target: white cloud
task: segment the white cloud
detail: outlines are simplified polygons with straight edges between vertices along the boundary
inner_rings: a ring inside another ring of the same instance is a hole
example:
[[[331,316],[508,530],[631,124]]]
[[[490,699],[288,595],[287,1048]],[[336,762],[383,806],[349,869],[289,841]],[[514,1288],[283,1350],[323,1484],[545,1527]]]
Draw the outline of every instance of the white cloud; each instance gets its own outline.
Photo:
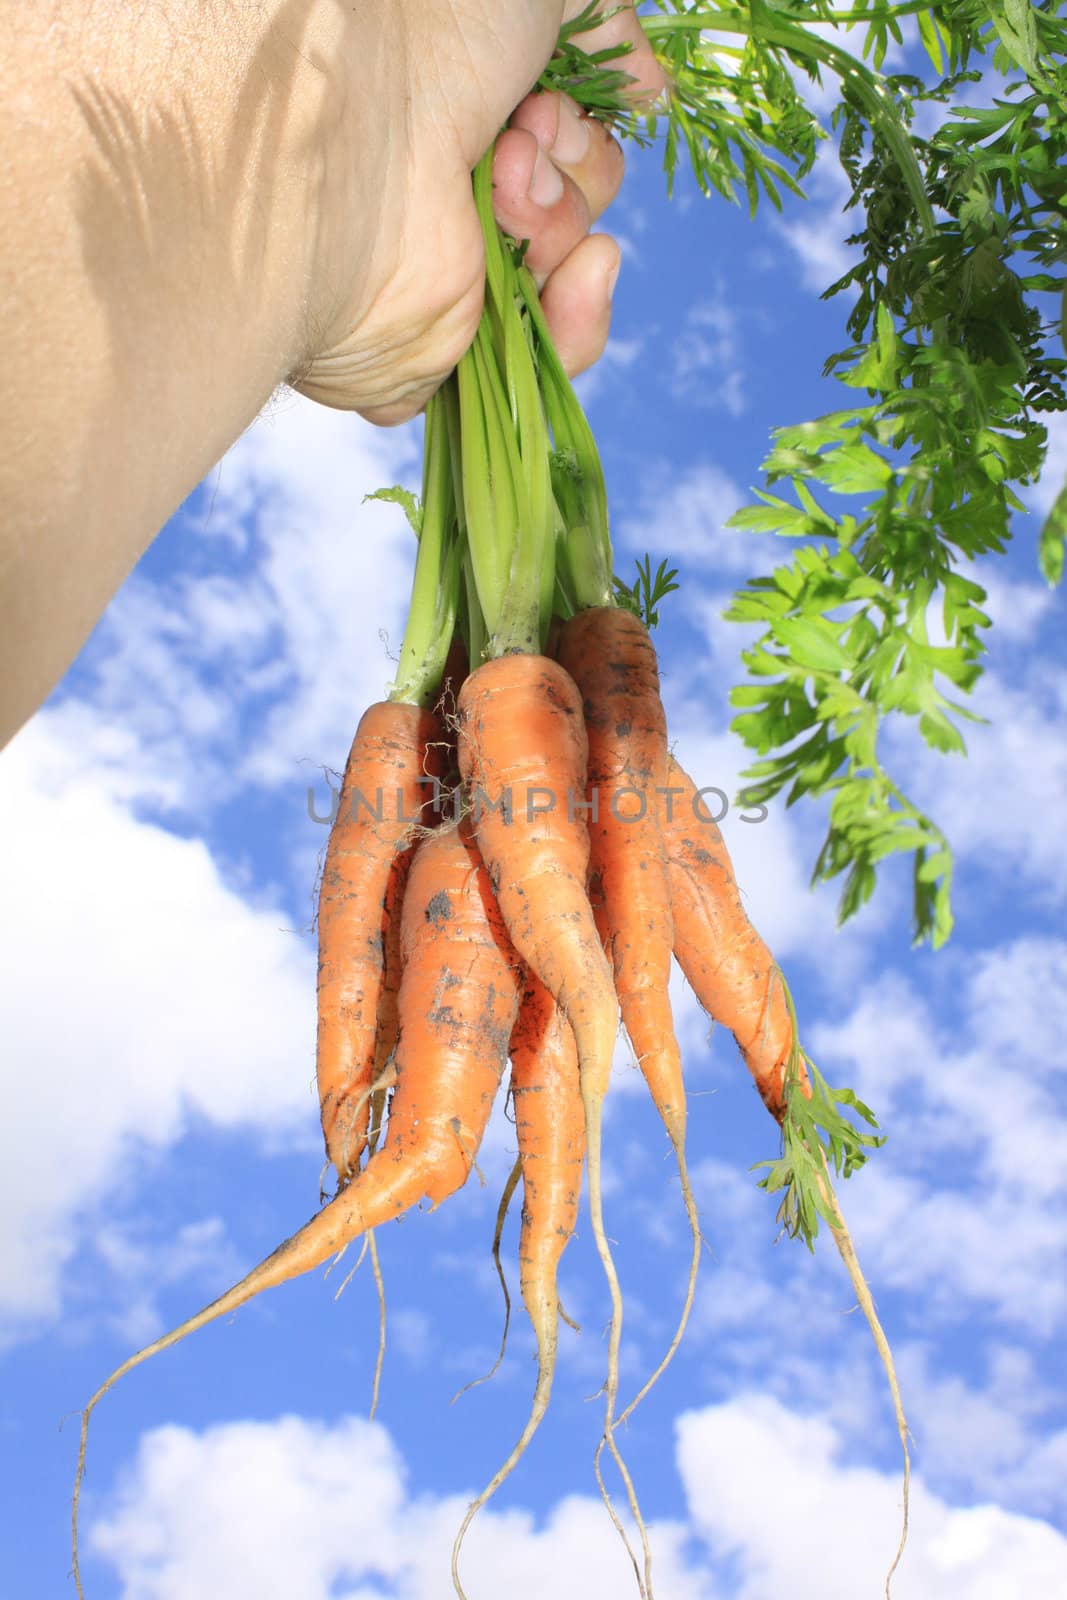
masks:
[[[396,507],[360,503],[367,492],[412,475],[417,461],[418,429],[376,430],[358,419],[288,394],[261,416],[223,459],[208,484],[209,507],[199,530],[182,532],[196,546],[175,578],[160,581],[135,573],[111,604],[79,666],[83,676],[62,702],[67,717],[85,722],[84,702],[91,701],[93,717],[123,728],[125,780],[159,803],[203,815],[243,785],[299,781],[301,758],[341,765],[363,707],[384,695],[394,668],[386,647],[398,652],[413,568],[414,542]]]
[[[450,1548],[470,1494],[443,1498],[409,1493],[404,1465],[384,1428],[349,1417],[332,1426],[287,1416],[274,1423],[241,1422],[214,1427],[199,1435],[179,1426],[155,1430],[144,1437],[136,1464],[122,1479],[114,1509],[91,1530],[90,1547],[117,1567],[125,1595],[144,1600],[181,1600],[205,1592],[269,1600],[300,1594],[303,1600],[326,1600],[365,1592],[396,1600],[438,1600],[449,1586]],[[546,1592],[565,1600],[625,1594],[633,1580],[628,1561],[603,1509],[590,1500],[575,1497],[559,1502],[541,1526],[527,1512],[487,1510],[473,1527],[465,1547],[463,1573],[472,1600],[507,1593],[516,1600],[541,1600]],[[713,1591],[682,1561],[680,1528],[667,1526],[659,1539],[664,1589],[675,1600],[713,1600]]]
[[[875,1161],[851,1183],[848,1201],[849,1223],[863,1247],[872,1281],[925,1294],[928,1313],[956,1323],[980,1307],[1041,1337],[1062,1326],[1067,1313],[1067,1290],[1057,1266],[1067,1248],[1067,1222],[1052,1202],[1067,1158],[1067,1125],[1054,1076],[1060,1069],[1067,948],[1061,941],[1026,940],[967,958],[967,968],[956,975],[959,1016],[934,1020],[907,981],[896,974],[886,974],[860,994],[850,1016],[838,1025],[821,1024],[814,1031],[814,1055],[832,1079],[850,1082],[875,1108],[892,1134],[895,1165]],[[937,1181],[943,1164],[951,1175]]]
[[[741,367],[736,311],[720,287],[718,298],[701,302],[689,308],[682,331],[674,339],[671,346],[671,391],[676,399],[707,407],[724,409],[733,417],[741,416],[747,405],[744,390],[744,375]]]
[[[688,562],[720,572],[726,571],[746,575],[751,571],[752,549],[749,539],[742,533],[725,528],[726,520],[745,503],[745,493],[726,472],[711,463],[699,463],[680,474],[665,462],[648,469],[636,515],[620,519],[617,529],[619,543],[631,551]]]
[[[164,1331],[165,1325],[156,1297],[162,1288],[190,1279],[199,1284],[237,1281],[244,1269],[226,1238],[225,1226],[221,1218],[212,1217],[180,1226],[174,1235],[163,1240],[152,1232],[146,1220],[110,1222],[97,1229],[92,1237],[93,1256],[113,1282],[113,1295],[120,1307],[110,1321],[120,1341],[131,1349],[139,1349]]]
[[[986,599],[982,606],[991,619],[997,641],[1031,646],[1042,623],[1063,604],[1061,596],[1045,584],[1012,579],[992,561],[986,560],[973,564],[966,573],[986,590]]]
[[[987,673],[970,701],[971,709],[988,720],[985,724],[963,723],[968,758],[938,756],[924,748],[912,724],[888,729],[890,770],[900,771],[905,761],[910,765],[908,791],[942,828],[956,850],[997,875],[1009,872],[1023,882],[1036,903],[1059,903],[1067,894],[1067,861],[1054,820],[1067,790],[1067,673],[1045,657],[1026,666],[1010,683],[999,673]]]
[[[631,367],[640,355],[644,347],[645,341],[643,337],[634,337],[627,339],[612,337],[607,342],[603,359],[614,365],[624,369]]]
[[[717,1550],[734,1556],[740,1572],[731,1600],[763,1600],[775,1594],[836,1600],[880,1593],[899,1530],[900,1493],[897,1475],[843,1462],[839,1435],[823,1418],[798,1416],[775,1400],[746,1394],[721,1406],[682,1415],[677,1425],[679,1463],[696,1528]],[[918,1477],[913,1479],[910,1540],[892,1588],[897,1600],[1020,1600],[1046,1586],[1053,1592],[1067,1581],[1067,1540],[1049,1525],[989,1505],[955,1508],[934,1496]]]
[[[449,1552],[469,1491],[446,1498],[417,1492],[385,1428],[349,1417],[330,1425],[289,1415],[274,1422],[232,1422],[196,1432],[172,1425],[144,1435],[138,1455],[102,1509],[97,1494],[84,1500],[88,1550],[114,1567],[128,1600],[182,1600],[206,1592],[269,1600],[298,1593],[305,1599],[439,1600],[449,1586]],[[786,1593],[794,1600],[846,1600],[879,1592],[900,1525],[898,1475],[844,1460],[840,1436],[824,1418],[801,1416],[774,1400],[746,1393],[722,1405],[686,1412],[675,1425],[685,1516],[652,1526],[657,1593],[670,1600],[761,1600]],[[1046,1523],[987,1504],[954,1508],[931,1493],[920,1476],[913,1480],[911,1538],[893,1589],[897,1600],[1013,1600],[1062,1588],[1067,1578],[1067,1539]],[[572,1496],[557,1502],[542,1520],[523,1510],[484,1509],[467,1538],[462,1568],[470,1600],[485,1600],[505,1592],[516,1600],[613,1600],[636,1591],[627,1560],[602,1508],[593,1498]]]
[[[424,1366],[434,1349],[431,1321],[425,1312],[416,1307],[400,1307],[389,1311],[388,1325],[390,1342],[395,1345],[409,1364],[420,1368]]]
[[[1007,1203],[982,1221],[981,1236],[972,1241],[944,1228],[953,1193],[893,1174],[900,1141],[896,1129],[890,1145],[876,1156],[873,1169],[838,1190],[893,1346],[916,1459],[928,1482],[953,1498],[997,1500],[1012,1510],[1053,1515],[1063,1514],[1067,1430],[1060,1392],[1040,1377],[1044,1352],[990,1338],[983,1314],[991,1282],[1011,1268],[1011,1248],[1019,1248],[1036,1284],[1051,1278],[1063,1242],[1044,1243],[1044,1264],[1028,1255],[1030,1212],[1024,1204],[1011,1221]],[[688,1336],[705,1351],[706,1390],[715,1396],[735,1394],[746,1383],[786,1406],[799,1394],[817,1395],[852,1455],[891,1440],[885,1379],[864,1326],[851,1308],[852,1295],[836,1255],[824,1239],[813,1258],[786,1241],[771,1253],[766,1246],[771,1205],[756,1189],[753,1178],[717,1161],[703,1161],[694,1169],[694,1186],[717,1261],[700,1283]],[[968,1357],[961,1371],[955,1330],[965,1322]],[[999,1227],[1009,1242],[999,1258],[986,1248]],[[1005,1293],[1029,1293],[1017,1270]],[[975,1269],[956,1262],[970,1251]],[[921,1327],[921,1339],[908,1338],[908,1327]]]
[[[985,1311],[1041,1340],[1062,1327],[1067,1307],[1067,1292],[1057,1267],[1067,1249],[1067,1224],[1043,1202],[985,1186],[932,1189],[918,1180],[874,1168],[853,1180],[848,1199],[848,1220],[855,1236],[862,1241],[866,1268],[872,1282],[922,1297],[929,1325],[960,1323]],[[893,1137],[904,1136],[899,1126]]]
[[[414,541],[398,508],[377,503],[361,506],[362,495],[398,479],[411,479],[420,432],[416,427],[394,436],[293,397],[292,409],[272,421],[270,438],[264,424],[246,434],[222,466],[223,486],[230,474],[248,478],[270,497],[259,514],[258,530],[265,547],[262,575],[273,596],[289,678],[281,698],[269,708],[262,737],[243,766],[249,776],[270,783],[289,779],[299,758],[343,760],[363,707],[384,696],[393,668],[380,635],[384,632],[394,655],[399,651],[413,568]]]
[[[120,766],[99,768],[68,740],[69,722],[43,711],[3,753],[0,860],[9,930],[0,983],[11,1088],[0,1133],[0,1179],[3,1243],[0,1303],[14,1324],[55,1314],[60,1304],[62,1268],[93,1226],[95,1209],[144,1153],[176,1143],[194,1113],[218,1127],[251,1129],[282,1140],[314,1127],[313,955],[278,907],[250,905],[228,885],[204,843],[138,820],[123,802]]]
[[[838,162],[834,142],[822,144],[811,173],[804,180],[807,203],[788,199],[784,214],[769,216],[769,226],[791,249],[799,262],[801,284],[819,296],[860,258],[857,247],[846,245],[845,240],[859,228],[855,213],[845,211],[850,193],[849,180]]]
[[[1067,1486],[1063,1469],[1067,1462],[1067,1427],[1053,1425],[1057,1410],[1062,1415],[1062,1397],[1042,1381],[1032,1355],[1016,1345],[993,1345],[986,1354],[984,1384],[975,1384],[961,1373],[941,1371],[928,1344],[916,1344],[899,1350],[901,1381],[908,1398],[909,1417],[925,1472],[958,1494],[999,1499],[1012,1507],[1042,1514],[1061,1515],[1067,1506]]]
[[[603,392],[605,385],[611,384],[613,372],[627,372],[640,355],[647,341],[648,332],[626,339],[618,337],[610,337],[599,361],[574,380],[575,392],[584,410],[589,411]]]
[[[1062,941],[1023,937],[1006,946],[977,955],[969,981],[969,1001],[974,1033],[991,1055],[1009,1051],[1016,1057],[1021,1052],[1028,1069],[1032,1063],[1038,1077],[1067,1070],[1063,1041],[1067,1033],[1067,945]]]

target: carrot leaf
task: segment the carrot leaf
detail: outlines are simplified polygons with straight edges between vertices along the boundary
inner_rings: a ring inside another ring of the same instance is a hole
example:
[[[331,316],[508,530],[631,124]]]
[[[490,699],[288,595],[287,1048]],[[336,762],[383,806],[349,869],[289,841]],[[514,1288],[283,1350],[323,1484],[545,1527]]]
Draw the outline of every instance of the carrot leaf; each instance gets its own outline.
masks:
[[[679,590],[677,569],[670,567],[664,558],[652,574],[650,556],[647,554],[636,562],[637,574],[632,586],[616,575],[614,581],[616,603],[640,618],[650,630],[659,624],[659,603],[670,593]]]
[[[1062,577],[1064,565],[1064,550],[1067,539],[1067,483],[1059,493],[1048,514],[1040,533],[1040,561],[1043,574],[1050,585],[1058,584]]]
[[[363,502],[378,501],[398,504],[403,510],[406,518],[417,539],[421,536],[422,520],[422,508],[418,498],[409,490],[399,485],[389,486],[364,495]]]
[[[844,1107],[874,1131],[879,1127],[874,1112],[848,1087],[832,1089],[807,1055],[795,1049],[787,1068],[781,1154],[777,1159],[757,1163],[751,1170],[768,1169],[758,1186],[769,1193],[782,1195],[776,1218],[785,1234],[800,1239],[813,1251],[821,1218],[833,1227],[838,1219],[826,1178],[828,1170],[847,1179],[866,1162],[868,1151],[885,1143],[885,1135],[866,1131],[842,1112]],[[806,1067],[811,1091],[809,1096],[801,1085],[800,1060]]]
[[[579,42],[582,34],[601,25],[611,11],[602,7],[599,0],[591,0],[578,15],[562,25],[554,53],[538,81],[538,89],[566,93],[590,113],[615,124],[618,132],[623,128],[633,136],[640,136],[639,126],[622,93],[633,80],[620,64],[633,49],[629,43],[598,51],[586,52]]]
[[[801,541],[790,565],[749,581],[725,615],[764,630],[741,655],[750,676],[734,728],[760,759],[744,774],[764,803],[784,791],[789,804],[802,793],[828,801],[829,827],[812,876],[816,882],[841,877],[840,918],[849,918],[872,896],[881,864],[898,852],[913,858],[914,939],[942,945],[951,931],[952,850],[942,831],[907,795],[886,767],[880,736],[889,721],[908,716],[933,752],[957,756],[967,753],[960,724],[976,718],[949,688],[969,694],[982,676],[989,624],[984,592],[958,569],[1007,548],[1016,516],[1028,510],[1017,490],[1038,480],[1048,452],[1048,417],[1067,409],[1067,326],[1044,297],[1062,294],[1067,237],[1063,174],[1067,157],[1067,24],[1061,8],[979,1],[927,8],[870,0],[846,14],[823,0],[804,6],[725,6],[722,30],[747,32],[752,50],[833,73],[841,91],[830,117],[857,224],[848,242],[856,259],[822,297],[847,296],[848,345],[824,365],[852,396],[853,407],[775,431],[764,465],[767,489],[730,521],[738,529]],[[1053,504],[1036,541],[1039,567],[1049,584],[1061,581],[1067,528],[1067,489]],[[929,64],[925,79],[910,73],[880,75],[890,44],[903,41],[901,23],[917,30]],[[814,20],[866,28],[863,66],[824,33],[825,48],[807,33]],[[696,15],[682,0],[658,0],[664,31]],[[976,83],[991,104],[959,104],[961,87],[974,99]],[[850,501],[845,513],[827,509],[828,497]],[[699,7],[708,28],[721,8]],[[913,131],[921,116],[933,131],[921,138]]]

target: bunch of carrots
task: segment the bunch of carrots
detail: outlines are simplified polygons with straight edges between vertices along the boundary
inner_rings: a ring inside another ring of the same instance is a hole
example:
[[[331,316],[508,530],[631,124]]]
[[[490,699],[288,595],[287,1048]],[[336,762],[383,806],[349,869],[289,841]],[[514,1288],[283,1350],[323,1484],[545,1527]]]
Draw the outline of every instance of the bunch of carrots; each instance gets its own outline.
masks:
[[[617,1463],[645,1550],[634,1566],[641,1595],[651,1597],[650,1556],[637,1501],[614,1434],[650,1386],[617,1411],[622,1299],[604,1223],[601,1177],[602,1114],[621,1020],[675,1153],[693,1243],[689,1286],[676,1334],[650,1384],[677,1349],[691,1302],[702,1237],[686,1170],[686,1092],[667,990],[673,955],[709,1016],[731,1033],[784,1142],[763,1186],[782,1192],[781,1220],[810,1243],[823,1217],[843,1254],[889,1370],[902,1440],[907,1446],[891,1360],[831,1187],[831,1169],[848,1174],[878,1139],[843,1116],[842,1105],[874,1120],[849,1091],[831,1091],[801,1049],[790,994],[770,952],[746,916],[727,851],[690,778],[671,757],[654,645],[630,593],[614,580],[604,481],[593,437],[550,339],[520,246],[500,236],[491,213],[491,152],[473,174],[486,245],[486,306],[474,345],[427,408],[421,497],[381,490],[404,505],[418,540],[412,606],[390,696],[364,713],[353,739],[323,866],[319,900],[317,1079],[326,1152],[338,1175],[337,1193],[300,1229],[222,1296],[124,1363],[85,1407],[76,1491],[74,1572],[78,1583],[76,1516],[89,1414],[122,1373],[262,1292],[314,1268],[423,1201],[436,1207],[467,1181],[509,1062],[523,1200],[519,1253],[521,1294],[537,1340],[538,1374],[529,1417],[512,1453],[471,1507],[458,1537],[452,1575],[459,1595],[458,1545],[472,1517],[518,1460],[547,1409],[557,1356],[559,1260],[576,1224],[584,1165],[591,1225],[613,1303],[597,1476],[605,1447]]]

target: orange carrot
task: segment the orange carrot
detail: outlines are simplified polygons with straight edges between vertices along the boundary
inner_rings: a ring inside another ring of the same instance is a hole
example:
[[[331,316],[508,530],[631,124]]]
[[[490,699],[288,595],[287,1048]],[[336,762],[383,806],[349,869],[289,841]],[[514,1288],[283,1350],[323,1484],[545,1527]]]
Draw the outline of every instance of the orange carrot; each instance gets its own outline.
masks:
[[[766,1107],[780,1124],[786,1117],[786,1073],[792,1059],[802,1093],[810,1097],[813,1091],[803,1050],[794,1047],[794,1020],[784,981],[767,946],[751,924],[744,909],[725,842],[688,774],[671,758],[668,771],[669,800],[664,796],[662,823],[668,851],[675,916],[675,956],[706,1012],[733,1034]],[[903,1456],[903,1508],[901,1537],[884,1585],[888,1600],[891,1580],[903,1553],[909,1526],[910,1458],[908,1431],[894,1359],[833,1187],[824,1147],[816,1146],[822,1171],[817,1180],[822,1200],[829,1210],[830,1230],[868,1324],[888,1379]]]
[[[586,891],[590,844],[584,812],[587,746],[579,693],[568,674],[555,662],[541,656],[513,654],[485,662],[462,684],[458,704],[460,770],[469,792],[474,832],[514,947],[562,1007],[574,1031],[579,1053],[583,1094],[599,1107],[607,1090],[619,1017],[610,970],[601,946]]]
[[[437,717],[419,707],[393,701],[372,705],[362,717],[350,751],[322,874],[318,912],[319,943],[317,1081],[327,1153],[344,1183],[357,1168],[366,1142],[383,966],[383,934],[403,884],[399,858],[419,818],[429,815],[430,787],[424,780],[435,771],[435,747],[442,734]]]
[[[537,1342],[538,1375],[528,1420],[514,1448],[483,1491],[469,1507],[453,1547],[453,1581],[458,1593],[463,1593],[458,1574],[459,1550],[472,1519],[515,1467],[543,1418],[548,1406],[556,1364],[559,1311],[557,1276],[560,1257],[574,1230],[578,1211],[584,1150],[584,1123],[576,1047],[571,1027],[548,990],[530,973],[511,1043],[511,1085],[523,1183],[523,1208],[519,1250],[521,1291]]]
[[[604,1100],[609,1082],[619,1014],[613,983],[586,891],[590,841],[584,815],[588,749],[579,691],[568,673],[553,659],[515,652],[486,662],[465,681],[457,703],[459,768],[468,791],[475,834],[514,946],[562,1009],[575,1035],[585,1127],[591,1225],[612,1302],[605,1394],[605,1440],[620,1471],[647,1552],[647,1539],[630,1478],[613,1436],[622,1322],[622,1297],[603,1219],[601,1143]]]
[[[382,927],[382,984],[379,998],[372,1083],[382,1080],[396,1043],[398,1028],[398,999],[403,962],[401,948],[401,910],[411,863],[419,842],[418,838],[394,857],[383,902]],[[456,696],[468,670],[467,651],[461,636],[457,633],[453,638],[443,670],[434,710],[439,723],[437,735],[426,753],[425,776],[438,782],[423,785],[422,817],[425,826],[436,826],[449,810],[449,792],[458,782],[454,720]],[[384,1085],[371,1096],[371,1127],[382,1122],[388,1088]]]
[[[674,912],[674,954],[705,1011],[733,1034],[767,1109],[780,1123],[785,1114],[785,1073],[794,1040],[784,986],[770,950],[750,922],[742,904],[730,858],[722,836],[688,774],[671,757],[666,786],[675,792],[661,806],[661,822],[667,847]],[[801,1058],[802,1085],[808,1083]]]
[[[424,840],[413,860],[403,911],[402,935],[405,963],[400,996],[400,1028],[395,1057],[396,1081],[385,1142],[343,1191],[234,1286],[178,1327],[131,1356],[97,1391],[84,1410],[75,1497],[75,1572],[77,1577],[76,1514],[90,1412],[120,1376],[197,1329],[234,1310],[267,1288],[278,1286],[323,1263],[359,1235],[403,1213],[425,1196],[435,1207],[467,1181],[500,1081],[518,1011],[522,975],[467,825],[442,830]]]
[[[598,927],[612,960],[622,1017],[640,1066],[676,1150],[684,1146],[686,1107],[680,1054],[674,1032],[668,989],[673,939],[670,882],[660,823],[657,791],[666,783],[667,757],[666,720],[660,697],[656,654],[646,628],[636,616],[620,608],[597,607],[577,613],[561,630],[557,657],[581,690],[589,746],[588,781],[590,798],[596,797],[597,809],[589,821],[592,872],[598,880]]]
[[[576,1048],[572,1028],[543,985],[531,973],[511,1045],[512,1074],[511,1087],[523,1182],[523,1207],[519,1251],[521,1293],[537,1339],[540,1367],[547,1370],[547,1384],[551,1384],[558,1330],[557,1274],[560,1258],[574,1230],[578,1211],[585,1140]]]
[[[426,836],[413,856],[400,925],[403,966],[399,998],[399,1029],[394,1058],[396,1078],[384,1145],[335,1200],[248,1277],[245,1285],[276,1260],[279,1282],[317,1265],[363,1231],[402,1213],[424,1196],[436,1206],[467,1179],[495,1097],[519,1003],[519,968],[467,821]],[[291,1269],[284,1264],[291,1254],[301,1258]]]
[[[403,966],[401,941],[402,925],[402,909],[412,862],[418,846],[417,842],[395,855],[386,886],[381,923],[382,933],[382,981],[379,995],[374,1059],[370,1082],[376,1083],[384,1072],[396,1046],[399,1024],[399,995]]]
[[[656,654],[646,627],[636,616],[620,608],[598,607],[578,612],[560,632],[556,655],[581,690],[589,747],[588,780],[590,800],[597,799],[589,823],[593,877],[591,893],[598,929],[612,960],[622,1018],[642,1072],[674,1148],[692,1243],[687,1286],[673,1338],[659,1364],[614,1425],[624,1422],[663,1373],[679,1347],[692,1308],[702,1240],[685,1158],[686,1101],[680,1053],[674,1031],[669,995],[673,937],[670,879],[659,819],[658,791],[665,784],[667,767],[666,719],[660,696]],[[599,1458],[610,1437],[614,1390],[609,1376],[609,1427],[597,1451],[596,1472],[606,1500]],[[651,1570],[646,1543],[645,1585],[651,1591]]]

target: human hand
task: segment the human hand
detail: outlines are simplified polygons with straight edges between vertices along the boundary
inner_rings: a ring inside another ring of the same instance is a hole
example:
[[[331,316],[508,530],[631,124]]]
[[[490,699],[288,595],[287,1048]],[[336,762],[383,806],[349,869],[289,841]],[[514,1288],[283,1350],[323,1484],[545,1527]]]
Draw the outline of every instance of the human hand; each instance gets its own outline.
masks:
[[[531,241],[527,258],[543,285],[544,306],[564,360],[573,373],[595,360],[606,339],[617,245],[587,230],[619,188],[623,156],[603,127],[582,127],[558,98],[529,95],[576,0],[390,0],[388,5],[322,0],[187,0],[179,7],[129,4],[124,0],[60,0],[26,7],[0,56],[0,132],[8,158],[0,188],[0,234],[18,271],[0,310],[7,387],[17,397],[10,449],[0,457],[0,744],[57,683],[109,599],[164,522],[285,381],[322,402],[389,424],[414,416],[474,338],[483,299],[483,244],[469,174],[510,116],[495,157],[496,214],[508,230]],[[649,96],[664,84],[630,5],[585,36],[592,48],[629,38],[639,46],[625,63]]]
[[[498,140],[493,169],[495,214],[509,234],[530,240],[526,259],[541,287],[544,310],[565,365],[573,376],[598,359],[606,341],[620,251],[611,237],[588,229],[615,196],[623,173],[623,151],[601,124],[583,117],[565,96],[525,94],[551,54],[561,23],[579,13],[585,0],[482,0],[458,9],[448,0],[396,0],[396,23],[383,43],[381,25],[359,15],[347,47],[354,86],[328,114],[337,122],[326,142],[315,277],[321,288],[309,307],[308,360],[290,379],[294,388],[328,405],[358,411],[375,423],[398,423],[417,413],[473,340],[483,301],[484,250],[470,185],[470,173],[511,112],[508,128]],[[652,98],[664,88],[663,75],[629,5],[581,40],[591,50],[629,40],[635,47],[624,68],[635,77],[634,98]],[[371,105],[381,108],[376,129],[367,113]]]

